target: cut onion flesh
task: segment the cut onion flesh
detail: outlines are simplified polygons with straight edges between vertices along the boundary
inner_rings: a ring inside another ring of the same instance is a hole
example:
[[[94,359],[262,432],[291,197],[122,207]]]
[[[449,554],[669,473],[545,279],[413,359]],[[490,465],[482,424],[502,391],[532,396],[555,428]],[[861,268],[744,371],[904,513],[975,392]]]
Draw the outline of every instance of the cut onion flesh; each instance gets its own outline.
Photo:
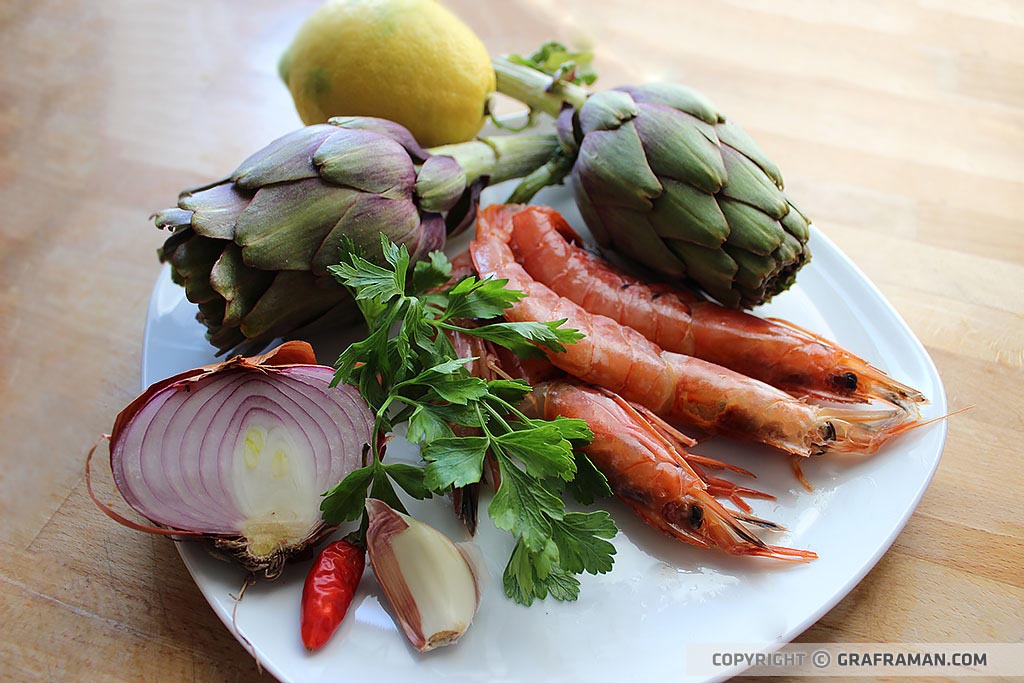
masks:
[[[128,504],[140,514],[162,527],[210,537],[219,548],[233,552],[248,568],[274,576],[287,558],[328,533],[319,509],[322,494],[362,464],[364,446],[369,442],[374,418],[356,389],[349,386],[328,387],[335,371],[317,364],[308,343],[290,342],[267,354],[190,371],[152,386],[118,416],[111,438],[111,466],[116,486]]]

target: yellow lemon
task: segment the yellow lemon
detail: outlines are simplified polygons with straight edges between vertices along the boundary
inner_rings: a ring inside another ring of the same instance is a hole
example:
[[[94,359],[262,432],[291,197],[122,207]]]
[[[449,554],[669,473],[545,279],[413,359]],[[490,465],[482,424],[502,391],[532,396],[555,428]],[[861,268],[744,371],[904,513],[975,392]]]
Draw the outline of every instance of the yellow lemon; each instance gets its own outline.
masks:
[[[470,28],[435,0],[328,0],[303,25],[280,62],[280,72],[293,97],[298,113],[306,125],[323,122],[335,115],[360,115],[386,118],[406,126],[424,147],[470,140],[482,128],[487,97],[495,88],[495,76],[486,48]]]

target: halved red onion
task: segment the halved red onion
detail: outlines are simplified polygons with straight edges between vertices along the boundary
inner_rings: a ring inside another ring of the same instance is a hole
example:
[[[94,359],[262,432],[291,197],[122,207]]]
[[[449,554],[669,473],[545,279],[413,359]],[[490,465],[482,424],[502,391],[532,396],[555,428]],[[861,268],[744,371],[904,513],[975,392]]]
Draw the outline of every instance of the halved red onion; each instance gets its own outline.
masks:
[[[115,483],[128,505],[160,527],[159,533],[212,539],[216,547],[229,552],[247,568],[272,577],[278,575],[287,559],[332,531],[322,520],[319,507],[323,493],[359,466],[372,431],[373,415],[355,388],[348,386],[328,387],[335,371],[317,364],[311,347],[303,342],[288,342],[266,354],[191,370],[153,385],[118,415],[110,437],[111,467]],[[116,519],[120,516],[103,506]]]

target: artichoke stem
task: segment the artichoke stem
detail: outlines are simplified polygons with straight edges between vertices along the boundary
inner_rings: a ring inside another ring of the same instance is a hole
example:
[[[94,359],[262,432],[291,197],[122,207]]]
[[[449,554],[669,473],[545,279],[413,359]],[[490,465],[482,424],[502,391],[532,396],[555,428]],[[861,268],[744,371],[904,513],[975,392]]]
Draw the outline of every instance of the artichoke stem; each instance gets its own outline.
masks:
[[[468,142],[441,146],[429,149],[430,154],[453,157],[466,174],[467,183],[471,183],[484,176],[488,176],[490,184],[525,176],[550,160],[560,148],[556,133],[532,131],[525,133],[484,137]]]
[[[561,183],[572,168],[574,159],[559,151],[549,162],[535,170],[521,180],[505,203],[514,204],[526,204],[530,202],[537,192],[547,186]]]
[[[557,117],[565,104],[578,108],[583,104],[589,93],[585,88],[563,81],[554,82],[551,76],[532,68],[514,63],[503,57],[498,57],[491,60],[496,74],[498,91],[523,103],[535,110]]]

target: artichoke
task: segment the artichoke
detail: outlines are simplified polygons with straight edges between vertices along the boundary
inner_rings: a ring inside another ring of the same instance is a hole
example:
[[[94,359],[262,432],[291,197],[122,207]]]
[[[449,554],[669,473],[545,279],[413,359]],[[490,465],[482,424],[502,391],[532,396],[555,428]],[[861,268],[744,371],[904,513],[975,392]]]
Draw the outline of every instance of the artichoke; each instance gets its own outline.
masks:
[[[551,163],[524,181],[524,191],[512,195],[520,202],[538,186],[560,180],[559,173],[571,172],[576,202],[596,241],[667,279],[692,283],[726,306],[747,308],[759,305],[792,285],[799,269],[811,258],[808,247],[809,221],[784,195],[781,172],[737,123],[727,119],[700,94],[684,86],[664,83],[625,87],[591,94],[571,83],[557,81],[508,60],[497,59],[498,90],[558,117],[564,164]]]
[[[188,300],[199,305],[198,320],[207,327],[207,337],[219,354],[256,352],[277,337],[301,337],[315,328],[356,319],[358,312],[347,291],[329,276],[327,268],[340,260],[342,243],[348,238],[370,258],[380,258],[380,232],[408,248],[414,261],[443,246],[447,235],[458,232],[473,221],[478,193],[484,183],[522,176],[546,162],[559,145],[555,133],[527,133],[424,150],[404,127],[387,120],[365,117],[349,117],[303,128],[280,138],[247,159],[228,178],[182,193],[176,206],[153,215],[157,226],[173,231],[159,252],[160,260],[170,264],[172,280],[184,287]]]

